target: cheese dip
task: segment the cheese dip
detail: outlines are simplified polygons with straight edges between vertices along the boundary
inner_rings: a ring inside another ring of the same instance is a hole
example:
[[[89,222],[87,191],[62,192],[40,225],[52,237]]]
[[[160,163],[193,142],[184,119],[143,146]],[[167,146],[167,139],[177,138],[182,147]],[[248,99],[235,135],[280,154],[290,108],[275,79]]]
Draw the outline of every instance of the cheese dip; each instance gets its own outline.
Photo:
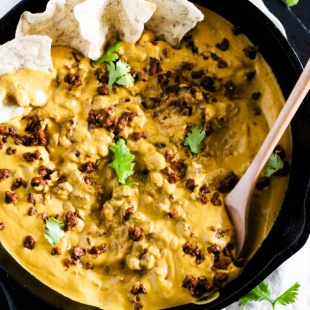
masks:
[[[73,50],[65,47],[53,47],[52,52],[54,70],[50,73],[25,69],[0,76],[0,90],[10,99],[25,107],[34,101],[47,103],[0,126],[0,240],[9,253],[27,270],[46,285],[73,300],[104,309],[161,309],[194,302],[201,297],[216,296],[215,292],[240,274],[244,265],[260,245],[270,230],[282,203],[287,183],[287,176],[266,178],[262,175],[253,199],[250,215],[249,236],[244,257],[236,260],[234,246],[234,230],[225,211],[224,197],[234,186],[249,166],[283,104],[283,98],[274,76],[255,46],[235,27],[222,18],[206,9],[202,9],[206,19],[185,36],[179,49],[172,48],[168,43],[156,39],[152,32],[146,30],[136,45],[122,42],[119,61],[129,63],[135,83],[129,88],[115,84],[108,88],[109,74],[106,63],[96,65]],[[122,148],[127,155],[118,159],[118,165],[135,166],[122,183],[112,163],[117,155],[113,146]],[[281,140],[278,152],[290,158],[290,136],[288,131]],[[52,244],[44,235],[55,233],[54,228],[62,236]]]

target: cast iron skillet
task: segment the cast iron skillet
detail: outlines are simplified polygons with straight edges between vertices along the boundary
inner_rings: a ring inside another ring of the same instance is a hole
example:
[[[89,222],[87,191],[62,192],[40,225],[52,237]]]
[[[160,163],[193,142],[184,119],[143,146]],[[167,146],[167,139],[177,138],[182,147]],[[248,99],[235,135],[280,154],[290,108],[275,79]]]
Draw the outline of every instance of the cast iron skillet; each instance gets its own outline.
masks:
[[[310,127],[309,110],[310,96],[308,96],[292,121],[293,151],[289,187],[279,216],[271,232],[253,258],[248,264],[240,277],[222,289],[220,297],[210,304],[201,306],[191,305],[174,308],[191,310],[202,309],[219,310],[237,300],[257,285],[287,259],[295,253],[305,244],[310,232],[310,214],[309,191],[310,169],[309,161],[310,155],[310,141],[309,137]],[[280,85],[286,99],[303,69],[296,55],[286,40],[269,19],[247,0],[224,0],[208,1],[206,5],[203,0],[195,0],[197,4],[203,5],[226,18],[233,24],[241,26],[243,31],[255,45],[259,44],[261,53],[270,65]],[[94,310],[95,308],[74,302],[53,291],[38,281],[17,264],[0,245],[0,274],[7,277],[5,291],[11,309],[18,310],[39,309],[50,310],[55,309]],[[21,13],[26,10],[33,12],[43,12],[48,0],[24,0],[0,20],[0,45],[14,37],[15,29]],[[61,281],[61,273],[58,280]]]

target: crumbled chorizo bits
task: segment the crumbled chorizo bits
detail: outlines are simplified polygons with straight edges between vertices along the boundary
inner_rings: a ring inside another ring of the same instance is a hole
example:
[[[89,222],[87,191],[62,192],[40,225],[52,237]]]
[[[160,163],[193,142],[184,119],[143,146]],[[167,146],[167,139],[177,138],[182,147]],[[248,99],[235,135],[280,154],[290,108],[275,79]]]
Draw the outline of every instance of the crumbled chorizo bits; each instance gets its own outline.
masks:
[[[139,141],[141,139],[145,139],[147,138],[147,134],[144,132],[136,132],[132,134],[132,136],[134,140],[135,141]]]
[[[186,244],[183,244],[182,248],[184,252],[185,253],[189,255],[194,256],[196,259],[196,264],[198,265],[204,262],[205,258],[205,256],[201,250],[200,250],[196,244],[195,248],[192,243],[188,242],[184,243]]]
[[[12,149],[14,148],[10,147],[8,149],[7,147],[6,154],[9,155],[15,155],[17,153],[17,149]]]
[[[29,152],[23,153],[22,156],[26,161],[27,162],[34,162],[34,161],[42,159],[41,156],[41,152],[38,150],[33,153]]]
[[[195,180],[193,179],[187,179],[186,181],[185,188],[192,190],[194,190],[194,189],[196,185]]]
[[[203,185],[200,189],[199,192],[200,190],[200,199],[203,204],[206,204],[209,200],[208,196],[206,195],[210,193],[210,190],[208,186],[207,185]]]
[[[107,246],[109,246],[105,243],[101,244],[103,245],[98,246],[94,246],[88,249],[87,252],[90,254],[97,256],[101,254],[106,252],[107,250]]]
[[[8,169],[0,169],[0,182],[4,181],[5,180],[11,176],[12,171]]]
[[[33,194],[32,193],[28,193],[27,196],[27,202],[33,204],[34,206],[35,202],[35,199]],[[34,210],[31,211],[33,212]],[[33,209],[35,208],[31,208]],[[30,213],[29,215],[31,215]]]
[[[77,214],[71,211],[68,211],[65,216],[66,220],[65,227],[65,231],[69,231],[70,230],[78,225],[78,219]]]
[[[133,309],[135,310],[139,310],[143,308],[143,305],[140,298],[139,294],[143,294],[146,295],[147,293],[147,291],[143,284],[139,282],[137,282],[133,284],[130,290],[130,293],[134,296],[131,296],[130,300],[134,305]]]
[[[24,247],[30,250],[33,250],[35,247],[37,243],[37,239],[33,236],[32,235],[28,235],[28,237],[27,235],[24,241]]]
[[[61,255],[62,253],[62,252],[61,248],[57,247],[53,247],[51,251],[51,255],[53,256],[57,255]]]
[[[134,213],[135,209],[135,207],[133,206],[128,207],[125,211],[124,218],[125,221],[128,221],[130,217],[130,215]]]
[[[93,162],[88,162],[84,164],[80,167],[80,171],[83,172],[88,173],[86,174],[91,174],[95,169],[95,163]]]
[[[75,266],[79,266],[79,265],[81,266],[82,264],[79,258],[73,257],[68,258],[66,259],[64,265],[66,265],[64,266],[68,268],[72,265]]]
[[[77,259],[81,257],[81,256],[85,256],[86,252],[87,251],[79,246],[75,246],[72,250],[72,257],[77,258]]]
[[[221,206],[222,204],[222,200],[220,198],[220,194],[218,192],[214,192],[211,199],[210,198],[211,203],[215,206]]]
[[[70,87],[75,87],[73,86],[77,87],[81,86],[83,84],[82,80],[82,76],[80,74],[76,74],[70,73],[65,76],[64,81],[69,84]]]
[[[178,182],[180,179],[177,173],[173,171],[170,167],[166,166],[165,168],[161,170],[162,173],[168,176],[168,182],[173,184]]]
[[[16,204],[18,199],[18,197],[16,193],[8,191],[6,191],[5,194],[5,202],[8,204]]]
[[[16,178],[13,182],[11,188],[12,191],[16,190],[21,187],[26,188],[26,184],[27,185],[25,181],[26,180],[24,180],[21,178]]]
[[[19,135],[15,130],[14,135],[14,144],[18,146],[18,145],[31,146],[46,146],[48,142],[47,136],[46,121],[47,120],[42,119],[42,120],[34,118],[35,117],[29,117],[27,118],[26,119],[27,123],[25,129],[24,127],[24,131],[27,133],[24,135]]]
[[[80,258],[86,255],[86,251],[85,249],[80,247],[81,246],[75,246],[71,251],[71,257],[66,259],[65,261],[65,265],[68,269],[70,266],[71,265],[82,265]]]
[[[0,222],[0,231],[4,230],[6,226],[6,223],[4,222]]]
[[[245,261],[243,257],[237,260],[233,257],[232,251],[234,247],[232,244],[229,244],[224,248],[218,244],[211,244],[207,249],[208,253],[211,257],[213,262],[212,269],[214,273],[213,279],[211,280],[202,275],[197,278],[188,273],[183,280],[182,286],[190,291],[192,295],[198,298],[208,293],[212,292],[217,288],[221,288],[229,278],[228,266],[233,263],[235,266],[242,267]],[[188,242],[183,245],[183,251],[188,254],[193,255],[193,246]]]
[[[191,294],[192,295],[196,298],[198,298],[205,294],[213,291],[214,287],[208,280],[205,276],[200,276],[197,278],[189,274],[184,278],[182,285],[182,287],[187,288]]]
[[[66,259],[65,261],[65,265],[68,269],[71,265],[81,265],[79,266],[85,265],[85,270],[89,270],[93,269],[93,265],[92,263],[88,261],[84,263],[80,259],[88,254],[93,255],[93,258],[97,258],[100,254],[105,253],[107,250],[108,244],[104,243],[99,246],[93,246],[87,249],[85,249],[79,246],[74,246],[72,250],[71,251],[71,257]],[[60,252],[60,254],[55,253],[59,255],[63,252]],[[54,255],[56,254],[51,254]]]
[[[131,240],[136,242],[140,241],[144,238],[144,234],[143,229],[141,229],[138,227],[131,225],[128,230],[128,235]]]

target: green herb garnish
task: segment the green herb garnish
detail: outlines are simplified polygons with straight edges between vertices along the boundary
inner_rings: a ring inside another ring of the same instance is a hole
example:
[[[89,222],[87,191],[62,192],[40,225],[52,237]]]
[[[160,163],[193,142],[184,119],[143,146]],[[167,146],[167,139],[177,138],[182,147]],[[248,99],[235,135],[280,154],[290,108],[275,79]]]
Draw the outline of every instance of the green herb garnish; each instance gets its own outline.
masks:
[[[121,42],[113,42],[115,43],[111,44],[102,57],[97,60],[94,64],[96,65],[106,62],[110,63],[115,61],[119,59],[119,55],[116,53],[120,50],[121,46]]]
[[[284,167],[284,164],[281,158],[278,154],[274,153],[272,153],[265,166],[263,171],[265,175],[265,176],[269,177],[276,172]]]
[[[294,6],[294,5],[298,4],[299,0],[285,0],[286,4],[290,7]]]
[[[191,130],[187,135],[184,141],[183,145],[188,146],[189,146],[192,153],[199,154],[202,150],[202,141],[205,139],[206,135],[206,131],[201,128],[203,127],[196,125],[195,126],[191,128]]]
[[[135,163],[131,162],[134,160],[135,156],[131,154],[129,149],[126,145],[124,140],[120,139],[115,143],[111,144],[109,148],[114,153],[114,157],[112,162],[108,165],[114,169],[118,177],[120,183],[128,185],[133,184],[128,182],[128,177],[130,177],[133,173],[133,169],[135,165]]]
[[[127,62],[119,61],[119,56],[117,52],[120,50],[122,42],[115,42],[108,48],[103,56],[93,64],[97,65],[105,62],[108,63],[107,69],[109,73],[109,77],[108,88],[110,89],[114,83],[122,86],[129,87],[133,85],[134,81],[133,77],[129,73],[131,69]]]
[[[270,290],[268,284],[264,281],[261,283],[255,288],[243,297],[240,300],[238,305],[240,306],[244,306],[247,302],[252,301],[260,302],[261,301],[265,300],[269,302],[272,306],[272,309],[275,309],[275,305],[277,302],[284,306],[293,303],[297,300],[298,292],[298,290],[301,284],[297,283],[297,282],[293,285],[285,292],[280,296],[275,299],[271,299],[270,294]]]
[[[65,225],[63,223],[56,219],[52,217],[48,217],[50,218],[46,221],[46,228],[44,231],[44,236],[52,245],[56,245],[65,234],[64,233],[64,229]]]
[[[127,63],[119,61],[114,64],[113,62],[110,63],[107,68],[109,73],[109,78],[108,87],[111,88],[111,86],[115,83],[122,86],[129,87],[133,84],[134,80],[132,76],[129,73],[131,69]]]

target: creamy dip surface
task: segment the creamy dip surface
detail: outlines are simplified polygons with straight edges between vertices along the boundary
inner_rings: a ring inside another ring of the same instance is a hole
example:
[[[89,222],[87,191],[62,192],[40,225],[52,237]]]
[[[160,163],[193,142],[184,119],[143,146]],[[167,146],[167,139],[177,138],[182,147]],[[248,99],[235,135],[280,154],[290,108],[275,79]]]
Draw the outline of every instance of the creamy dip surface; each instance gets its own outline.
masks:
[[[121,56],[131,67],[135,82],[131,88],[117,86],[107,89],[108,72],[105,64],[96,65],[69,48],[53,47],[52,54],[55,71],[48,73],[23,69],[0,77],[0,92],[25,107],[34,101],[38,106],[24,115],[0,126],[0,240],[9,253],[28,271],[51,288],[76,301],[106,309],[161,309],[188,303],[215,292],[242,272],[242,267],[258,248],[270,230],[282,203],[288,177],[270,177],[271,184],[263,189],[255,191],[250,217],[249,235],[244,259],[235,259],[234,230],[225,211],[223,198],[249,166],[283,104],[283,98],[272,72],[251,42],[227,21],[206,9],[202,9],[206,19],[184,38],[180,49],[174,49],[163,41],[157,41],[152,32],[146,31],[136,44],[122,43]],[[109,165],[114,158],[109,146],[122,138],[135,158],[134,174],[129,178],[130,185],[121,184],[113,169]],[[58,244],[52,246],[44,236],[45,224],[49,217],[55,217],[65,224],[65,235]],[[201,154],[195,155],[184,143],[185,137],[194,125],[201,125],[206,132]],[[280,144],[290,158],[290,135],[287,131]]]

